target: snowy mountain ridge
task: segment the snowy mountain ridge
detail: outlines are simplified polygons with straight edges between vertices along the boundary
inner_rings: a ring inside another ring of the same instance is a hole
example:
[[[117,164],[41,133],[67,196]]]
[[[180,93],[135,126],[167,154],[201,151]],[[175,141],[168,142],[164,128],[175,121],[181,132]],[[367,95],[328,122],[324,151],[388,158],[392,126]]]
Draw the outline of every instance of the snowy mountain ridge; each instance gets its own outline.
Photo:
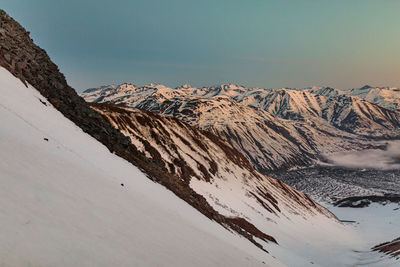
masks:
[[[207,130],[228,141],[237,149],[243,153],[258,170],[265,172],[277,169],[308,165],[325,154],[355,149],[357,150],[382,146],[376,139],[399,138],[400,112],[384,108],[354,96],[348,96],[335,89],[318,87],[303,89],[253,89],[231,84],[212,87],[194,88],[187,85],[173,89],[162,85],[152,86],[131,86],[129,90],[110,89],[110,88],[86,91],[80,95],[89,102],[118,104],[174,116],[200,129]]]
[[[357,88],[342,90],[336,88],[316,86],[304,88],[269,88],[265,89],[259,88],[248,88],[244,86],[233,84],[222,84],[217,86],[196,88],[191,86],[188,83],[174,88],[177,89],[190,89],[191,94],[201,97],[208,97],[218,95],[224,95],[233,96],[236,100],[240,95],[244,95],[259,94],[262,92],[296,91],[303,92],[309,92],[313,94],[327,96],[325,97],[348,96],[354,96],[379,105],[385,108],[395,110],[400,108],[400,88],[392,87],[375,87],[367,85],[360,88]],[[109,85],[96,88],[92,88],[83,91],[83,95],[91,102],[100,102],[94,100],[106,92],[100,90],[105,88],[115,89],[116,85]],[[168,88],[166,85],[151,83],[144,86],[137,86],[130,83],[123,83],[118,86],[120,90],[124,88],[131,90],[137,88],[147,89],[152,88]],[[126,85],[130,85],[130,87],[126,87]],[[95,93],[90,95],[87,93]]]

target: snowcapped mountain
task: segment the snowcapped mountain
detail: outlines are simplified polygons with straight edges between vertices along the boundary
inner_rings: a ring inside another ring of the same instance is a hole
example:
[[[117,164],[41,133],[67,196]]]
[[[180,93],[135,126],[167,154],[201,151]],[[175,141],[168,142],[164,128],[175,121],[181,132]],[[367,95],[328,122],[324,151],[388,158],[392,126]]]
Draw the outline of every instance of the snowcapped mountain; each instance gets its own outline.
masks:
[[[319,95],[323,95],[327,97],[346,96],[353,96],[367,101],[378,105],[387,109],[394,110],[400,110],[400,89],[393,87],[375,87],[368,85],[366,85],[360,88],[355,88],[348,90],[340,90],[335,88],[327,87],[319,87],[309,88],[308,91],[315,94]]]
[[[386,108],[387,105],[379,105],[384,102],[395,102],[400,100],[399,90],[386,88],[378,88],[382,92],[380,97],[386,96],[381,102],[377,97],[372,98],[371,94],[377,90],[369,87],[368,94],[362,90],[364,87],[358,90],[354,89],[349,92],[342,91],[328,87],[322,88],[292,89],[255,89],[230,84],[206,88],[192,88],[188,85],[172,89],[162,85],[146,86],[139,87],[129,84],[123,84],[113,89],[109,87],[102,87],[97,90],[89,89],[80,94],[89,102],[98,102],[120,104],[159,112],[162,103],[182,98],[186,100],[201,99],[213,99],[217,97],[228,97],[243,105],[264,110],[277,117],[292,120],[302,121],[315,120],[315,117],[321,118],[335,127],[348,132],[373,137],[397,137],[400,118],[400,112]]]
[[[347,94],[358,97],[360,98],[391,110],[400,110],[400,88],[384,87],[374,87],[367,85],[360,88],[355,88],[350,90]]]
[[[129,90],[124,90],[126,83],[113,89],[103,89],[84,91],[81,95],[88,101],[102,103],[119,104],[174,116],[198,128],[209,131],[228,141],[238,150],[244,154],[247,158],[259,171],[266,172],[277,169],[308,165],[325,154],[342,151],[380,146],[370,138],[393,138],[399,136],[400,118],[399,112],[386,109],[356,97],[345,96],[331,88],[310,88],[302,90],[294,89],[253,89],[230,84],[206,88],[193,88],[187,85],[174,89],[162,85],[138,87],[130,84]]]
[[[337,128],[347,132],[370,137],[395,137],[399,136],[398,129],[400,126],[400,112],[392,111],[356,97],[343,95],[336,95],[329,89],[324,88],[314,93],[310,90],[293,90],[283,89],[270,92],[264,92],[255,94],[242,100],[244,104],[263,109],[276,116],[287,119],[305,121],[310,120],[314,121],[320,118]],[[318,93],[324,93],[324,95]]]

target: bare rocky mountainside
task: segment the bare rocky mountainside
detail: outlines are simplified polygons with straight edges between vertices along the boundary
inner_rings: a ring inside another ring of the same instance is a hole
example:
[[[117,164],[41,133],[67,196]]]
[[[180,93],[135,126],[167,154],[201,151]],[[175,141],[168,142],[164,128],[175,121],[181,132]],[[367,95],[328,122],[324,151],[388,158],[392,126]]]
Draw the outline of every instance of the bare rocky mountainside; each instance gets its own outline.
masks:
[[[196,88],[186,85],[174,89],[158,84],[151,84],[144,86],[137,86],[127,83],[126,84],[106,86],[86,90],[80,95],[90,102],[118,104],[174,116],[200,129],[209,131],[226,140],[247,157],[256,169],[265,173],[273,170],[290,168],[298,166],[309,166],[316,160],[321,159],[323,155],[335,152],[381,147],[383,145],[376,140],[399,138],[400,118],[400,111],[383,107],[360,98],[331,88],[289,89],[254,89],[230,84],[216,87]]]

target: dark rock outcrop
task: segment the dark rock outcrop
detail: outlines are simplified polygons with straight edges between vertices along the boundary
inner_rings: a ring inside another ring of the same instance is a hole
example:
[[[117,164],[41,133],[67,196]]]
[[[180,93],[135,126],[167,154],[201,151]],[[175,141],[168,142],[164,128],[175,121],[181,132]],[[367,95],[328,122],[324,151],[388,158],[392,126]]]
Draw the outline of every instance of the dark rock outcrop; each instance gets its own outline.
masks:
[[[377,251],[383,253],[392,257],[398,259],[400,258],[400,238],[397,238],[393,240],[392,241],[383,243],[375,246],[371,249],[374,251]]]
[[[334,205],[339,207],[343,207],[360,208],[367,207],[371,204],[374,203],[378,203],[384,205],[388,203],[400,203],[400,195],[385,195],[381,196],[361,196],[349,197],[336,202]]]

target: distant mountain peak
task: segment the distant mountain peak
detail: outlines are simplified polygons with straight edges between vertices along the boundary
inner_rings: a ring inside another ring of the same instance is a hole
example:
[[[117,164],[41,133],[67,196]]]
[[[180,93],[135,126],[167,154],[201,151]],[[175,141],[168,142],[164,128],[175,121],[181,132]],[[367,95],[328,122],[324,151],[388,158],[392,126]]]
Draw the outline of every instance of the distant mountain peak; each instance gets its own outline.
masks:
[[[178,89],[187,89],[194,88],[190,85],[188,84],[185,84],[181,85],[175,88]]]
[[[130,90],[135,90],[137,87],[131,83],[123,83],[121,84],[116,88],[118,91],[123,90],[121,91]]]
[[[364,90],[370,89],[375,87],[369,85],[365,85],[359,89]]]
[[[160,88],[163,87],[161,88],[166,88],[168,87],[160,83],[151,82],[147,84],[143,87],[156,88]]]
[[[229,84],[221,84],[219,87],[223,89],[244,89],[245,87],[243,86],[231,83],[227,83]]]

